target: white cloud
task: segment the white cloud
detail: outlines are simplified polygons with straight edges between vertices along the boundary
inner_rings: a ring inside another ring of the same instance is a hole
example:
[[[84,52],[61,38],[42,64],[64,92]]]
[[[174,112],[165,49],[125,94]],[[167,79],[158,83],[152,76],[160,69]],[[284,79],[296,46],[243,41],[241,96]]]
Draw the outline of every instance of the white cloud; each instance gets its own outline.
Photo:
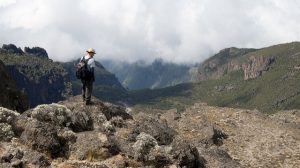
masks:
[[[0,0],[0,9],[2,7],[6,7],[16,2],[16,0]]]
[[[300,10],[300,1],[294,0],[216,0],[99,0],[0,0],[0,43],[14,43],[19,46],[40,46],[45,48],[53,60],[66,61],[81,56],[87,48],[92,47],[97,50],[97,57],[131,61],[141,60],[150,61],[156,58],[162,58],[169,61],[178,62],[199,62],[221,49],[232,46],[241,47],[254,47],[259,48],[274,44],[300,40]]]

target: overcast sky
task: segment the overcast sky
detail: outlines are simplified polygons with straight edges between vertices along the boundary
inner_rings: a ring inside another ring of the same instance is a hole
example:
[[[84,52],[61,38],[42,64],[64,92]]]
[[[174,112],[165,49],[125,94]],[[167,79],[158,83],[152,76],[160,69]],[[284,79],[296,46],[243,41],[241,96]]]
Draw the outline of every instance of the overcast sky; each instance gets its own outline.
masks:
[[[275,44],[296,41],[300,41],[300,0],[295,0],[0,0],[0,44],[13,43],[20,47],[31,46],[39,46],[45,48],[52,59],[59,61],[68,61],[84,54],[87,48],[92,47],[96,49],[97,53],[96,58],[124,60],[130,61],[141,60],[150,61],[157,57],[165,60],[180,63],[190,63],[202,61],[222,49],[233,46],[240,47],[249,47],[260,48]]]

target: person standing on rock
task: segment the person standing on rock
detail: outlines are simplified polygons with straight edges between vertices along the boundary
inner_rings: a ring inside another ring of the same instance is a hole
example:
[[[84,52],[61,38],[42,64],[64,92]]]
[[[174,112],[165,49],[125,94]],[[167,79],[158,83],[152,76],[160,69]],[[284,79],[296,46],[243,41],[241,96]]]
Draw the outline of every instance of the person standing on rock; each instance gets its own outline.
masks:
[[[93,58],[96,53],[94,49],[92,48],[91,48],[86,51],[87,53],[87,55],[83,56],[80,60],[79,64],[81,64],[83,68],[81,69],[83,69],[80,75],[80,77],[82,84],[82,93],[83,101],[84,101],[86,105],[91,105],[91,98],[93,87],[93,83],[95,80],[94,70],[95,68],[95,62],[94,58]]]

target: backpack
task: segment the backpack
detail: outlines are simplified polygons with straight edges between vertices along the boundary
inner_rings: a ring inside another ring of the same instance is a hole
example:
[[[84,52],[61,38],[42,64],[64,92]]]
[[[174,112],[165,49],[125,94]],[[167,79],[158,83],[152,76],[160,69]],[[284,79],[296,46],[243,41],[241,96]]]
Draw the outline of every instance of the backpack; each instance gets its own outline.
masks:
[[[84,56],[78,64],[77,63],[76,70],[76,75],[77,79],[90,80],[92,78],[92,74],[89,70],[88,67],[88,63],[87,65],[88,61],[92,58],[85,59],[85,58]]]

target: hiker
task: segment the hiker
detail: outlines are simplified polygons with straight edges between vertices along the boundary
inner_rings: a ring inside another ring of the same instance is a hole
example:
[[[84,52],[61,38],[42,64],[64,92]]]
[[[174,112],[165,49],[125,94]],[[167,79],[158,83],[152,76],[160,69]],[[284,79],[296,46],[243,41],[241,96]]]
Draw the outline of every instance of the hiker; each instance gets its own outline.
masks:
[[[93,83],[95,80],[94,70],[95,66],[95,62],[94,58],[93,58],[96,53],[94,49],[92,48],[91,48],[86,51],[87,53],[87,55],[83,56],[80,60],[79,64],[83,65],[82,66],[82,72],[80,72],[79,78],[81,79],[82,85],[82,98],[86,105],[90,105],[91,103],[91,98],[93,86]]]

